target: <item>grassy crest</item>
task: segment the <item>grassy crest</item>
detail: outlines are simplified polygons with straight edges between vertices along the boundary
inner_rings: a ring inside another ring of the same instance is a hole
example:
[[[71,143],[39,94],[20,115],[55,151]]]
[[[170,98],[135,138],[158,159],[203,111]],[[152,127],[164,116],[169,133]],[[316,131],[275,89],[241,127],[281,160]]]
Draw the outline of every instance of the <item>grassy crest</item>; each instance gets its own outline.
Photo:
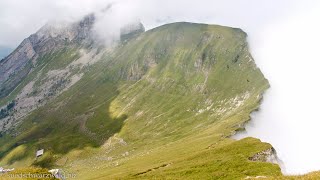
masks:
[[[77,172],[79,179],[240,179],[249,176],[264,175],[270,177],[281,176],[280,168],[274,164],[263,162],[251,162],[248,158],[263,150],[270,149],[271,145],[252,138],[236,141],[229,138],[236,130],[241,129],[241,125],[250,119],[250,113],[258,108],[263,93],[269,86],[268,82],[255,64],[249,52],[245,33],[239,29],[220,26],[188,23],[176,23],[162,26],[146,32],[105,53],[98,62],[85,69],[82,79],[49,103],[30,114],[16,130],[20,134],[16,137],[5,136],[0,139],[0,165],[35,165],[49,168],[54,167],[61,167],[70,172]],[[43,73],[53,69],[62,69],[77,58],[76,48],[48,55],[39,62]],[[46,152],[45,156],[37,160],[33,160],[32,153],[39,148],[44,148]]]

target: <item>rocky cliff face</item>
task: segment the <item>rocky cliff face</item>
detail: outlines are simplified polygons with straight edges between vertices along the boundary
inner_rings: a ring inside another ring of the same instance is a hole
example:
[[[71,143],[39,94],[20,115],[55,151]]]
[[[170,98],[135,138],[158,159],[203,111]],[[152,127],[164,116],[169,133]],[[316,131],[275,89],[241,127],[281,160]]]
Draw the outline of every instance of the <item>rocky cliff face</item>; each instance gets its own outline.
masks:
[[[32,43],[29,38],[27,38],[21,43],[17,49],[2,61],[0,63],[0,98],[5,96],[10,93],[23,78],[28,74],[32,67],[33,62],[34,63],[38,56],[33,47]]]
[[[275,149],[274,148],[270,148],[268,149],[267,149],[258,153],[251,157],[249,157],[249,160],[253,161],[270,162],[270,163],[279,164],[280,162],[280,161],[278,157]]]
[[[36,53],[33,48],[33,46],[29,38],[27,38],[21,43],[17,49],[1,62],[0,71],[0,83],[2,83],[10,77],[10,75],[11,75],[18,70],[21,70],[25,66],[27,62],[36,57]]]
[[[93,41],[94,37],[93,36],[92,29],[95,21],[95,17],[92,13],[78,22],[70,24],[48,24],[43,27],[37,32],[33,34],[24,40],[23,41],[14,52],[13,52],[2,61],[0,63],[0,98],[5,96],[9,94],[26,76],[36,64],[38,58],[46,54],[63,48],[67,46],[71,46],[75,44],[80,45],[90,45]]]

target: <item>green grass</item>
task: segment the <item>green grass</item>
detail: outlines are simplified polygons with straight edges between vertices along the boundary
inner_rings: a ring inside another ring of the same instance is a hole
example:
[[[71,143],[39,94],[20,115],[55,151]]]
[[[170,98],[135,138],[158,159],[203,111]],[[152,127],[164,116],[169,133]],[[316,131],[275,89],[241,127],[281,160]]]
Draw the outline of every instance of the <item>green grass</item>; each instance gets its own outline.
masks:
[[[279,167],[269,163],[248,161],[249,157],[261,151],[268,149],[271,145],[252,138],[236,141],[229,138],[242,124],[250,119],[250,113],[258,108],[262,94],[269,86],[268,82],[255,64],[248,50],[245,33],[238,29],[220,26],[186,23],[174,23],[148,31],[105,54],[100,61],[89,67],[80,81],[46,105],[38,109],[28,116],[17,129],[21,134],[10,141],[0,139],[1,165],[10,160],[15,160],[9,153],[19,144],[31,149],[44,148],[48,153],[43,160],[31,163],[45,167],[60,167],[79,174],[80,179],[222,179],[240,179],[249,176],[265,175],[269,177],[282,176]],[[63,68],[78,57],[77,49],[71,49],[47,55],[38,64],[43,73],[53,69]],[[60,159],[67,159],[63,166],[58,163]],[[117,138],[123,139],[126,143],[120,142]],[[29,155],[18,159],[28,159]]]

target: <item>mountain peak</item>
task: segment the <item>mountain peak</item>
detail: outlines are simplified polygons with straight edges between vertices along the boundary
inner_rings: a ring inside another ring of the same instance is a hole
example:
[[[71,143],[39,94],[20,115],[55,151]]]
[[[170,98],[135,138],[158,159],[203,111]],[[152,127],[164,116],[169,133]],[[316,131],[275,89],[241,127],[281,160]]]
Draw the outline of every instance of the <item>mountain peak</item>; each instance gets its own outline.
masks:
[[[133,22],[135,23],[131,23],[121,28],[120,32],[121,36],[120,34],[120,40],[123,42],[127,41],[132,38],[144,32],[145,32],[145,28],[143,24],[140,22]]]
[[[92,38],[92,30],[96,19],[94,14],[89,14],[83,18],[79,21],[73,23],[67,22],[52,22],[45,25],[41,28],[35,34],[31,35],[31,38],[36,37],[36,41],[43,40],[50,38],[56,38],[56,40],[60,40],[75,41],[79,42],[82,40],[88,39]]]
[[[79,21],[74,23],[62,22],[54,22],[48,23],[41,28],[35,33],[31,35],[27,38],[23,40],[21,44],[9,55],[3,59],[0,63],[0,83],[1,87],[0,92],[0,97],[4,97],[14,89],[26,76],[31,70],[33,65],[36,63],[39,56],[61,49],[67,46],[67,45],[78,44],[86,46],[91,44],[93,41],[93,34],[92,30],[95,22],[95,14],[89,14]],[[10,77],[12,81],[7,81]]]

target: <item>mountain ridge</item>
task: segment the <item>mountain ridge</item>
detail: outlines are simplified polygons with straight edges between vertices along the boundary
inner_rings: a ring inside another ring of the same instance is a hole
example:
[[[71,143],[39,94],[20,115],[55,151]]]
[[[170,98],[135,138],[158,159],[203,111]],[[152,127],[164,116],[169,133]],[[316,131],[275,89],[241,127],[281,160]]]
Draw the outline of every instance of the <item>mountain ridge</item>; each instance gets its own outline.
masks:
[[[70,172],[78,172],[82,179],[104,178],[119,179],[144,179],[169,177],[174,178],[215,178],[219,177],[242,178],[261,175],[274,176],[281,175],[279,166],[271,163],[248,160],[257,154],[270,149],[271,145],[252,138],[236,141],[229,137],[242,128],[242,124],[250,120],[250,113],[258,108],[264,91],[268,88],[269,84],[251,57],[246,39],[248,35],[240,29],[221,26],[182,22],[169,24],[136,34],[117,46],[110,48],[101,48],[77,46],[65,46],[60,50],[47,54],[37,60],[34,70],[19,85],[21,89],[17,89],[10,96],[17,101],[14,108],[18,112],[22,111],[20,107],[29,111],[13,129],[7,131],[0,140],[0,165],[15,166],[20,167],[32,165],[50,168],[55,167],[63,168]],[[45,155],[37,160],[33,159],[33,153],[40,148],[45,150]],[[36,102],[31,106],[21,106],[22,101],[32,101]],[[19,91],[26,93],[19,96]],[[90,167],[97,170],[91,172]]]

